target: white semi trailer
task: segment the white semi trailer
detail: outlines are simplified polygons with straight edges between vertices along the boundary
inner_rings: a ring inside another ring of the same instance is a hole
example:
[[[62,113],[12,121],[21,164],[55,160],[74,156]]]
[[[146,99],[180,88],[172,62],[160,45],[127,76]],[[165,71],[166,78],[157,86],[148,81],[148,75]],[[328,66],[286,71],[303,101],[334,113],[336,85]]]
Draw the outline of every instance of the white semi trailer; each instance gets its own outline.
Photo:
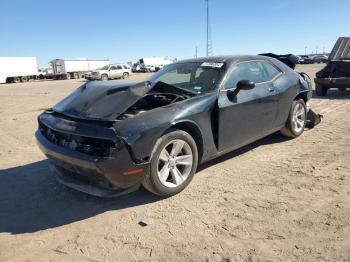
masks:
[[[109,60],[101,60],[93,59],[95,60],[83,59],[55,59],[50,62],[53,72],[53,79],[73,79],[82,78],[87,72],[101,68],[106,65],[109,65]]]
[[[36,57],[0,57],[0,83],[12,83],[25,82],[34,79],[38,79],[38,69],[37,64]]]

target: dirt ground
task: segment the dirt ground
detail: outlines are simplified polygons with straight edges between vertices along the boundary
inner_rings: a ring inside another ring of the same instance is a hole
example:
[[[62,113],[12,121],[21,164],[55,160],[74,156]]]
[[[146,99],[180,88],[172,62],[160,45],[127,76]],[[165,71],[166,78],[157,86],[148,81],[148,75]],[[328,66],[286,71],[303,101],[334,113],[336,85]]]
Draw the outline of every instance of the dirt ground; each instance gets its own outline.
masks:
[[[289,140],[275,134],[202,166],[189,187],[179,195],[166,199],[161,199],[141,189],[135,193],[115,199],[99,199],[69,189],[57,183],[48,168],[48,162],[36,146],[34,134],[37,125],[36,117],[44,109],[50,107],[81,84],[81,80],[62,80],[0,85],[0,261],[311,261],[350,261],[350,92],[331,91],[326,98],[314,98],[311,103],[315,111],[324,115],[322,123],[315,128],[307,131],[298,139]],[[323,65],[305,65],[297,68],[312,75]],[[145,74],[133,75],[134,80],[145,78]],[[147,226],[140,226],[141,221]]]

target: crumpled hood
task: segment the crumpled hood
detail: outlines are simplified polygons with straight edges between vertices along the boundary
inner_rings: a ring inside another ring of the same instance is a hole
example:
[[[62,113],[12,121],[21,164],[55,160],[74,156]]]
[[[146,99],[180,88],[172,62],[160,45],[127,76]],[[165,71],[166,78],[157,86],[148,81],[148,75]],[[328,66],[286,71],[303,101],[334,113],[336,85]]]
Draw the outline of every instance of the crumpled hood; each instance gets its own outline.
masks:
[[[89,82],[80,87],[53,107],[53,111],[63,114],[70,117],[89,120],[93,120],[114,121],[119,115],[123,113],[131,106],[146,94],[151,88],[148,82],[139,82],[141,83],[125,81],[122,82],[118,81],[110,81],[104,82]]]

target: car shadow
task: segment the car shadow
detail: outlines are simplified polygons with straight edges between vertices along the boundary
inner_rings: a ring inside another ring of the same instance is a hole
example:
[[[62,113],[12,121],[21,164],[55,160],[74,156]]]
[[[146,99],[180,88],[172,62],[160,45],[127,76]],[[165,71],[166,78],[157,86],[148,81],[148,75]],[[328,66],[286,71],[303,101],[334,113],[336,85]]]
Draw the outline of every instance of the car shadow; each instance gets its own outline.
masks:
[[[58,183],[50,172],[48,165],[48,160],[41,161],[22,166],[0,170],[0,232],[6,232],[14,234],[29,233],[56,227],[68,224],[100,214],[110,210],[120,210],[131,207],[145,205],[162,199],[142,189],[118,198],[108,199],[104,199],[91,196],[70,189]]]
[[[325,96],[319,96],[317,95],[315,90],[313,90],[312,98],[316,99],[337,100],[345,100],[350,99],[350,91],[349,89],[345,91],[341,91],[334,89],[330,89]]]
[[[268,145],[277,143],[281,143],[290,140],[290,138],[285,137],[278,133],[275,133],[245,146],[235,150],[227,153],[219,157],[202,164],[198,167],[197,172],[204,170],[210,167],[225,161],[243,154],[256,148],[263,145]]]
[[[111,210],[120,210],[137,206],[146,205],[161,200],[161,198],[152,194],[141,188],[137,191],[117,198],[99,198],[82,193],[68,188],[58,183],[52,174],[49,169],[49,160],[44,160],[33,163],[8,169],[0,170],[0,233],[5,232],[15,234],[30,233],[38,231],[57,227],[86,219]],[[281,135],[274,134],[203,164],[198,167],[198,171],[202,171],[211,166],[240,155],[260,146],[270,144],[279,143],[289,140]]]

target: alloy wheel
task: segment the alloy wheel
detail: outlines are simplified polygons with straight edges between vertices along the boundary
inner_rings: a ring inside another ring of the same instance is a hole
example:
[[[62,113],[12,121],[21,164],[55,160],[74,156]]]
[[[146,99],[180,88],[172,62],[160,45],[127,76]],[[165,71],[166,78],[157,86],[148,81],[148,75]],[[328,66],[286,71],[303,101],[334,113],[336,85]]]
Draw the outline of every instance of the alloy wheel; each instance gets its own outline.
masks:
[[[302,104],[298,103],[295,107],[293,112],[292,123],[292,127],[294,131],[298,133],[302,131],[304,127],[305,123],[305,108]]]
[[[177,139],[169,142],[162,150],[159,156],[158,161],[158,177],[160,181],[164,186],[169,187],[177,187],[186,181],[191,172],[193,164],[193,153],[191,148],[189,144],[185,141],[181,139]]]

